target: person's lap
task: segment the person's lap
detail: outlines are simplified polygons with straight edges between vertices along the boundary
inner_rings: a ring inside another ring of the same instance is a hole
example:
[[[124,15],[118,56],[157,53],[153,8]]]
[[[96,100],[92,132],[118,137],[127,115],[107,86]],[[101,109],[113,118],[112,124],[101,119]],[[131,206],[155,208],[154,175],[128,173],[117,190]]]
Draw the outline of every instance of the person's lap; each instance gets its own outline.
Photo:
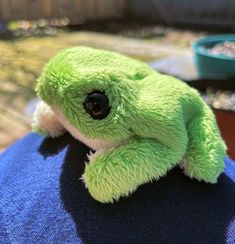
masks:
[[[185,176],[179,168],[175,168],[166,176],[158,181],[143,185],[134,193],[130,196],[112,204],[102,204],[94,200],[89,194],[80,178],[83,172],[87,154],[90,150],[86,146],[75,140],[69,134],[57,139],[46,139],[35,134],[31,133],[16,143],[0,155],[0,243],[33,243],[37,242],[74,243],[82,242],[87,243],[222,243],[235,241],[235,166],[229,158],[225,159],[226,165],[225,173],[221,175],[217,184],[211,185],[192,180]]]

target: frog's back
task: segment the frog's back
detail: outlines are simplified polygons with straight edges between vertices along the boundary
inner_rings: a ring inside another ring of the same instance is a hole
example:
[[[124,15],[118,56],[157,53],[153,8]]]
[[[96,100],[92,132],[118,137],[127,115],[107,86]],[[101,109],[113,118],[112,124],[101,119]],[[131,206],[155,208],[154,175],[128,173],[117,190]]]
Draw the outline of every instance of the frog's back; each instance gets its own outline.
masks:
[[[175,78],[170,76],[164,75],[154,72],[153,74],[147,77],[143,80],[140,88],[138,96],[139,104],[138,109],[146,111],[146,114],[152,114],[151,116],[160,120],[164,119],[172,122],[176,120],[182,116],[185,123],[197,114],[200,114],[203,110],[207,106],[200,96],[198,92],[194,89],[190,87],[185,83]]]
[[[198,103],[199,101],[201,102],[202,100],[199,94],[195,89],[190,87],[186,83],[171,76],[161,74],[157,72],[154,72],[154,73],[150,75],[144,79],[143,80],[140,86],[143,93],[144,94],[148,94],[148,96],[152,99],[157,101],[160,99],[165,100],[166,102],[175,101],[179,101],[178,102],[186,100],[190,103],[194,102]]]

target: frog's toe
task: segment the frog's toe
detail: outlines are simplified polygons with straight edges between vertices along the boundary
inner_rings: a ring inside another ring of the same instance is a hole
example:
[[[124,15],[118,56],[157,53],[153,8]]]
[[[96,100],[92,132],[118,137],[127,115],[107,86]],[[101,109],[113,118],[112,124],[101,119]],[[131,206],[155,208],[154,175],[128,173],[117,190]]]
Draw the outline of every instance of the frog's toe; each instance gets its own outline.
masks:
[[[92,197],[98,201],[104,203],[111,203],[119,199],[120,197],[129,195],[133,191],[137,188],[138,185],[137,182],[133,182],[129,176],[125,174],[125,169],[120,164],[120,162],[112,163],[110,165],[110,158],[104,156],[103,153],[99,151],[89,156],[90,162],[86,166],[85,171],[82,177],[87,188]]]
[[[104,203],[111,203],[120,198],[122,192],[118,192],[113,183],[111,183],[109,179],[104,176],[99,175],[99,172],[96,172],[92,170],[86,170],[82,177],[87,188],[91,196],[98,201]]]
[[[184,171],[184,172],[188,177],[198,179],[196,180],[203,181],[209,183],[216,183],[219,176],[223,171],[224,169],[224,164],[223,159],[213,160],[203,159],[201,159],[197,161],[193,160],[183,160],[181,167]]]

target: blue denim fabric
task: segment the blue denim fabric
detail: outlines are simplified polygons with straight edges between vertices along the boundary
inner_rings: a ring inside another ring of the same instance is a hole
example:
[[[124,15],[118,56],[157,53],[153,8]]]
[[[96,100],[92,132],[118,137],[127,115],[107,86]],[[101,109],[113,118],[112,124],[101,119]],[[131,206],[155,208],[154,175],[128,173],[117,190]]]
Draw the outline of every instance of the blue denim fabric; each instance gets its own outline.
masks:
[[[143,185],[133,194],[128,198],[124,198],[113,204],[102,204],[92,199],[80,178],[84,169],[84,164],[89,148],[74,139],[69,134],[57,139],[46,139],[33,133],[31,133],[17,142],[0,155],[0,243],[96,243],[100,244],[111,243],[184,243],[235,243],[235,165],[229,158],[225,158],[226,166],[225,173],[220,176],[218,184],[212,185],[201,183],[184,176],[180,169],[176,168],[165,177],[156,182]]]

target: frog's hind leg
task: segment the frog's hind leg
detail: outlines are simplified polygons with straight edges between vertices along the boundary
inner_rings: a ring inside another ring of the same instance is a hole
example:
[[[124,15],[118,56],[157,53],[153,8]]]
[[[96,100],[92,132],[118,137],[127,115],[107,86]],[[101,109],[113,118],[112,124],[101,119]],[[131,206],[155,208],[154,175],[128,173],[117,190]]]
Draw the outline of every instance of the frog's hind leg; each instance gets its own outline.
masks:
[[[182,165],[186,175],[187,175],[191,178],[197,178],[195,179],[206,181],[204,182],[216,183],[218,177],[224,168],[224,158],[226,151],[226,147],[220,135],[219,129],[218,129],[215,118],[212,112],[209,107],[205,107],[202,114],[193,120],[188,126],[188,135],[189,139],[188,148],[185,159]]]

